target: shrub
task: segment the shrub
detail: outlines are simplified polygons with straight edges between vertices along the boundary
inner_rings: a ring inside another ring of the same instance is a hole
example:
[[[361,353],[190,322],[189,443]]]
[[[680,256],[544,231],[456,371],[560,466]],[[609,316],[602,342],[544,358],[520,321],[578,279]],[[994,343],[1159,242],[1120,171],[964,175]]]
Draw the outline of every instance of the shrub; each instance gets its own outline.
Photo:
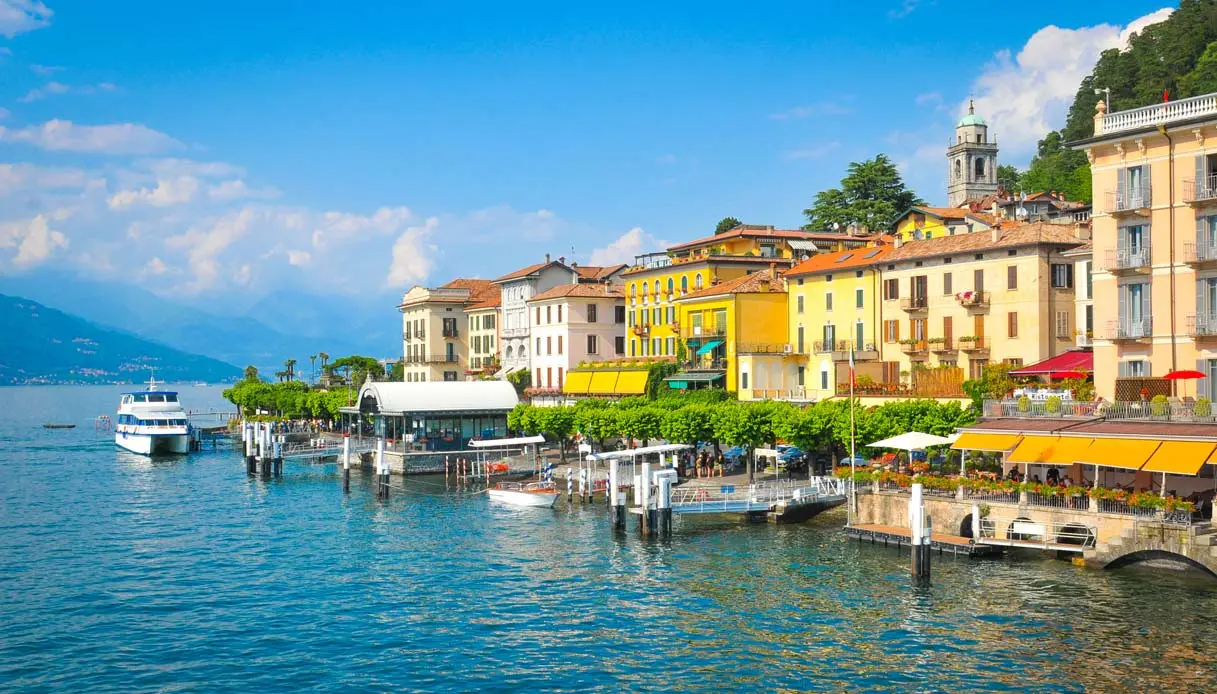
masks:
[[[1150,408],[1153,416],[1162,416],[1166,414],[1168,405],[1168,398],[1164,395],[1160,394],[1153,397],[1150,402]]]
[[[1210,398],[1200,397],[1195,402],[1193,409],[1194,414],[1197,416],[1206,417],[1211,415],[1212,409]]]
[[[1023,412],[1029,412],[1031,402],[1029,397],[1025,395],[1018,398],[1017,403],[1017,407],[1018,411]]]
[[[1057,396],[1050,396],[1045,403],[1045,411],[1048,413],[1055,414],[1060,412],[1062,403],[1061,398]]]

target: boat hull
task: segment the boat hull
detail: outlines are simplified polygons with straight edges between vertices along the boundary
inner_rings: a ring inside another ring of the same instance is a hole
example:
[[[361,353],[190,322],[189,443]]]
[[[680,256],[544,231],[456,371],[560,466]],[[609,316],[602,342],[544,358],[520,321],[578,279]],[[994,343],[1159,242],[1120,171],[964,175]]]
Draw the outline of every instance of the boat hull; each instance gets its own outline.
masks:
[[[537,507],[553,507],[558,495],[556,492],[529,492],[513,490],[495,489],[488,489],[488,495],[494,500],[518,506]]]
[[[189,452],[189,436],[184,434],[147,435],[119,432],[115,434],[115,443],[120,447],[131,452],[144,455],[173,454],[185,454]]]

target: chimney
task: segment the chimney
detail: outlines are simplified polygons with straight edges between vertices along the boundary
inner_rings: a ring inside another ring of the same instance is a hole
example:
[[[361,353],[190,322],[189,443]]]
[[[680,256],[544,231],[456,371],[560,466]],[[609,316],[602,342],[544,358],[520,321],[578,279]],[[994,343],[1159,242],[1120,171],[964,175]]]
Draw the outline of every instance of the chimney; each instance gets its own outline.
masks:
[[[776,278],[777,274],[776,273],[776,262],[771,262],[769,265],[769,270],[771,277]]]
[[[996,200],[992,204],[991,212],[994,216],[999,218],[1003,215],[1000,207]]]
[[[895,239],[893,243],[894,248],[900,248],[903,244],[903,238],[900,234],[896,234]]]
[[[1001,238],[1000,221],[991,227],[991,239],[993,244],[997,244]]]
[[[572,261],[570,265],[572,268],[576,268],[579,266],[578,265],[577,261]]]
[[[557,259],[559,263],[564,265],[566,264],[566,260],[565,256],[561,256]]]
[[[547,264],[551,261],[551,257],[549,253],[545,253],[545,261]]]

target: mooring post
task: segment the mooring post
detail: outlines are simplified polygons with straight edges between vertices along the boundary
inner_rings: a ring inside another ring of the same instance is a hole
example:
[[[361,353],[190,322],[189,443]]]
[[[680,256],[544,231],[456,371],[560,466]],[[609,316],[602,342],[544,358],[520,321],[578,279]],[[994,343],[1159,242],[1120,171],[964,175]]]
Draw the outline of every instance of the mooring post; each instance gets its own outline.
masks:
[[[976,544],[981,536],[981,529],[980,508],[978,503],[973,503],[972,506],[971,517],[972,539],[973,544]]]
[[[280,477],[282,473],[282,449],[283,445],[282,441],[283,437],[280,435],[273,445],[272,474]]]
[[[345,433],[343,437],[343,489],[345,493],[349,493],[350,489],[350,469],[351,445],[349,433]]]
[[[449,456],[445,456],[444,460],[445,480],[446,486],[449,479],[450,469],[450,463]]]
[[[566,472],[567,494],[568,507],[571,505],[573,493],[573,468],[568,465]]]
[[[912,577],[916,583],[927,583],[929,579],[929,560],[930,538],[926,533],[925,509],[923,502],[923,487],[919,482],[912,485],[909,504],[909,514],[911,534],[911,543]]]
[[[641,466],[641,474],[639,482],[639,491],[638,498],[640,502],[641,511],[640,518],[640,528],[643,535],[648,535],[653,534],[654,530],[653,524],[654,520],[651,515],[650,502],[651,464],[648,462],[643,462]]]
[[[244,423],[243,428],[244,454],[247,468],[247,474],[254,474],[255,470],[253,425],[250,423]]]
[[[619,461],[614,458],[609,460],[609,474],[607,490],[609,497],[611,523],[616,530],[625,530],[625,505],[620,491],[619,476]]]
[[[672,523],[671,491],[672,487],[672,481],[669,476],[665,475],[659,479],[658,500],[658,521],[660,534],[665,537],[670,536]]]
[[[378,437],[376,444],[376,458],[379,486],[379,497],[387,500],[389,496],[389,488],[388,469],[385,454],[385,441],[383,437]]]

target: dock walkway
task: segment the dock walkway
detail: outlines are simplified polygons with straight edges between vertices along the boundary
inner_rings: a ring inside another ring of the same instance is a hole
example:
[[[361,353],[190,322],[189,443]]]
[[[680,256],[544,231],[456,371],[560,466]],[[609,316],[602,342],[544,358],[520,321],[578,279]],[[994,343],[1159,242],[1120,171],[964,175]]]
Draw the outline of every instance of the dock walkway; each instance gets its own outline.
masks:
[[[911,541],[911,529],[884,525],[866,524],[845,526],[844,530],[847,535],[860,541],[869,541],[873,544],[881,543],[887,546],[894,546],[898,549],[909,546]],[[990,556],[1002,553],[1002,548],[996,546],[976,544],[969,538],[935,532],[931,533],[931,546],[940,554],[949,553],[955,555],[978,556]]]

